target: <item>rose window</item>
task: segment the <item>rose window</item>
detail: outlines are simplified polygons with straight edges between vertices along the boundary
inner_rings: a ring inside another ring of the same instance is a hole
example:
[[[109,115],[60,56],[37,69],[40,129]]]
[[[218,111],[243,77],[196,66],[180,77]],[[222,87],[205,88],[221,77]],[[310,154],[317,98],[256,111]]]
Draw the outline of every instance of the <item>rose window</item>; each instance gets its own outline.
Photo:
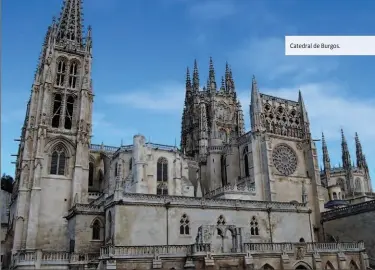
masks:
[[[280,145],[274,148],[272,156],[273,162],[273,163],[278,172],[279,172],[283,175],[286,176],[290,175],[294,173],[297,167],[297,157],[295,153],[292,148],[286,145]]]

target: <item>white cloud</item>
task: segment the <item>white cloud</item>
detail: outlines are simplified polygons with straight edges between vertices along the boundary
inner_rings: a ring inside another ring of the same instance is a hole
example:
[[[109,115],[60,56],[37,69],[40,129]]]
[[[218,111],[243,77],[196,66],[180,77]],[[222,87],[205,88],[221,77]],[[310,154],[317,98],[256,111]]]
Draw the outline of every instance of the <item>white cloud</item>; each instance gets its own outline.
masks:
[[[198,1],[191,5],[189,9],[189,15],[195,19],[204,20],[215,20],[230,16],[235,14],[236,10],[235,1],[229,0],[207,0],[205,1]]]
[[[299,81],[304,80],[314,75],[326,73],[335,70],[337,67],[337,62],[332,59],[300,56],[285,56],[285,42],[283,38],[270,37],[265,38],[252,38],[246,42],[236,51],[231,56],[234,61],[245,68],[251,68],[254,74],[261,74],[266,78],[271,80],[280,78],[286,76],[292,76],[294,81]]]
[[[109,143],[113,142],[118,139],[118,146],[122,139],[125,145],[132,142],[133,135],[137,133],[137,130],[130,128],[122,128],[118,125],[113,124],[111,121],[107,120],[106,115],[102,113],[98,112],[93,112],[93,136],[92,143],[100,143],[103,141]]]
[[[117,104],[126,105],[138,109],[143,109],[155,111],[181,111],[183,105],[184,99],[185,86],[183,84],[170,82],[163,85],[156,85],[148,87],[148,90],[142,89],[136,89],[127,93],[115,94],[111,94],[106,97],[105,101],[110,104]]]

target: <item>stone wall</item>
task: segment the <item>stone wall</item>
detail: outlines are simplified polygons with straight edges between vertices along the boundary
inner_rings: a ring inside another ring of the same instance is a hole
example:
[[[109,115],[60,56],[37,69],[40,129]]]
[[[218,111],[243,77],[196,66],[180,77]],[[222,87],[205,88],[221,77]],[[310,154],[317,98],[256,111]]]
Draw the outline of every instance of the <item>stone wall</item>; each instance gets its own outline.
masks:
[[[322,215],[325,234],[333,236],[338,242],[364,241],[368,256],[373,259],[375,259],[375,236],[374,232],[375,224],[375,200],[358,204],[325,212]]]

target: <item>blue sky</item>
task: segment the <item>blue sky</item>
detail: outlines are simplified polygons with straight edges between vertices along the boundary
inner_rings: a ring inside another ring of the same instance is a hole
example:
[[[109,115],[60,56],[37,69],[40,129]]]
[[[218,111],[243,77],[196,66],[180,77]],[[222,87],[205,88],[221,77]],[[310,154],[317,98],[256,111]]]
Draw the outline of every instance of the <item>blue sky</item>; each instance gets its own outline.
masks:
[[[320,138],[321,132],[325,132],[333,165],[341,162],[340,143],[340,128],[344,129],[351,151],[352,160],[355,160],[354,133],[358,131],[374,180],[375,150],[375,127],[373,119],[375,112],[375,72],[374,57],[304,57],[284,55],[284,35],[375,35],[375,2],[370,0],[356,1],[309,1],[285,0],[281,1],[205,0],[84,0],[85,26],[92,24],[94,43],[93,79],[95,92],[93,143],[104,143],[108,145],[130,144],[135,133],[141,133],[154,142],[169,144],[179,143],[186,65],[192,66],[194,59],[198,60],[202,83],[207,79],[209,56],[213,57],[216,70],[217,80],[224,74],[225,60],[231,64],[238,94],[244,109],[246,125],[249,130],[250,80],[255,73],[261,91],[297,101],[298,89],[301,89],[308,110],[314,138]],[[45,32],[53,16],[60,13],[61,0],[16,1],[4,0],[2,11],[2,131],[1,164],[2,172],[14,175],[14,167],[9,163],[15,159],[9,155],[17,153],[17,143],[13,139],[19,136],[37,62]]]

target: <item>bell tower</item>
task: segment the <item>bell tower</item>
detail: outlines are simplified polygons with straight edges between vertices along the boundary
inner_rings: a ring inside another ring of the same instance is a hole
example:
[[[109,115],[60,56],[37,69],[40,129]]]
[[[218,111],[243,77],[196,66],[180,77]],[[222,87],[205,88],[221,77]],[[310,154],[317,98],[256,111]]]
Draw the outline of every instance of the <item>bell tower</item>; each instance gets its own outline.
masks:
[[[58,21],[54,20],[47,30],[29,100],[21,136],[16,168],[16,178],[13,202],[15,224],[13,244],[13,252],[22,249],[38,249],[51,248],[61,250],[69,249],[63,240],[66,235],[67,226],[63,217],[69,208],[76,203],[86,203],[88,194],[88,162],[92,120],[92,107],[93,99],[91,75],[92,45],[91,28],[89,27],[85,39],[83,35],[81,0],[65,0]]]

